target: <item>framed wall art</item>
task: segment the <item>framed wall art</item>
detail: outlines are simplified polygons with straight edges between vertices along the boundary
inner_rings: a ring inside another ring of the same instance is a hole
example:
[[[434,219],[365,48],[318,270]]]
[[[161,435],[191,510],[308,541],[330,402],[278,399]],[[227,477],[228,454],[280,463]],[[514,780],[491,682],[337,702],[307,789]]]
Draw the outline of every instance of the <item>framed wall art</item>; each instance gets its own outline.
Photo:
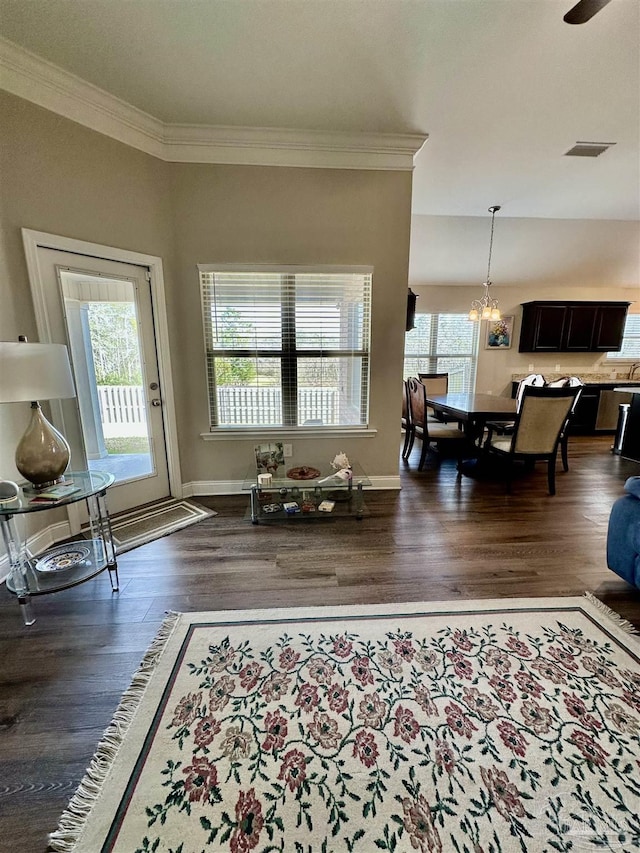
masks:
[[[256,445],[254,449],[255,453],[256,467],[258,473],[269,473],[276,477],[278,467],[284,463],[284,450],[282,442],[272,442],[272,443]]]
[[[485,345],[485,349],[509,349],[512,345],[514,320],[514,315],[504,316],[498,321],[491,320],[487,321]]]

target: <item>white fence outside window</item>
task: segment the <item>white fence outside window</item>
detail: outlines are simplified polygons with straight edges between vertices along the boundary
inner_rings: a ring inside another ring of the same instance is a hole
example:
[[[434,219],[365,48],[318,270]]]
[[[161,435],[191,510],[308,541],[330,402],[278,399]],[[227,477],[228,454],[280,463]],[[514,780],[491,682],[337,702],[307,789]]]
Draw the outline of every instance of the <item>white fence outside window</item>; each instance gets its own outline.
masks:
[[[217,395],[220,419],[222,423],[273,425],[281,423],[282,395],[280,387],[258,387],[224,386],[217,389]],[[98,386],[97,390],[104,437],[110,438],[148,435],[145,413],[144,390],[142,386]],[[315,388],[298,388],[298,401],[299,423],[318,422],[326,425],[337,424],[339,412],[339,389]]]
[[[98,399],[103,430],[104,439],[121,437],[142,436],[148,436],[145,412],[144,390],[142,386],[97,386]]]
[[[223,424],[257,425],[277,425],[282,423],[282,392],[280,387],[222,386],[217,389],[218,421]],[[325,425],[338,424],[339,406],[339,396],[338,389],[318,388],[298,388],[298,422],[302,424],[309,422],[319,422]]]

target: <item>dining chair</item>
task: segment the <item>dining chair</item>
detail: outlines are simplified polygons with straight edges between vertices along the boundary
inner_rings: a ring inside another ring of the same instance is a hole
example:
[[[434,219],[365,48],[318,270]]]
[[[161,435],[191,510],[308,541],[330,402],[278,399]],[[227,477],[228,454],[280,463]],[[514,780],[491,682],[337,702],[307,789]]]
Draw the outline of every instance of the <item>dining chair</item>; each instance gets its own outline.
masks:
[[[448,385],[449,373],[419,373],[418,378],[425,386],[427,388],[427,392],[432,395],[443,395],[448,393]]]
[[[520,380],[515,394],[516,406],[516,412],[520,411],[525,388],[529,386],[543,387],[546,383],[544,376],[540,374],[534,374],[532,373]],[[512,433],[515,425],[515,420],[495,421],[492,424],[494,432],[503,435]]]
[[[547,383],[547,387],[577,387],[579,391],[575,398],[570,412],[562,432],[560,442],[561,456],[564,472],[569,471],[568,458],[568,443],[570,426],[579,400],[585,384],[576,376],[565,377]]]
[[[541,383],[537,380],[545,378],[540,375],[532,374],[520,382],[516,398],[518,411],[521,407],[524,388],[528,385],[553,388],[562,387],[576,387],[580,389],[576,395],[574,401],[560,437],[560,445],[562,465],[565,472],[569,471],[568,456],[568,444],[570,425],[583,389],[584,383],[577,376],[566,377],[546,383]],[[493,422],[494,432],[502,435],[513,434],[515,421]]]
[[[404,440],[402,454],[402,459],[408,459],[411,453],[413,447],[415,436],[415,431],[411,416],[409,396],[409,390],[407,380],[403,380],[403,389],[402,408],[401,427],[404,432]],[[434,416],[428,415],[428,420],[436,422],[440,420]]]
[[[441,396],[448,394],[449,377],[449,373],[419,373],[418,378],[426,388],[427,396]],[[446,417],[442,412],[436,412],[430,407],[428,407],[428,416],[431,421],[437,421],[447,423],[453,419]]]
[[[429,453],[437,455],[441,445],[453,442],[457,442],[458,461],[461,461],[462,450],[466,440],[464,434],[456,428],[450,427],[443,423],[429,420],[426,401],[427,390],[424,384],[413,376],[406,380],[408,392],[409,414],[412,426],[412,433],[411,448],[415,437],[421,438],[422,447],[418,470],[422,470]],[[436,444],[437,452],[431,446],[432,442]]]
[[[411,452],[414,441],[413,429],[410,416],[409,392],[408,387],[407,380],[403,380],[402,414],[401,421],[401,425],[404,432],[404,441],[402,451],[402,459],[407,459]]]
[[[517,460],[532,464],[536,461],[547,461],[548,486],[550,495],[555,495],[555,474],[557,454],[563,432],[575,402],[581,391],[581,387],[571,386],[554,388],[530,385],[525,387],[520,409],[516,416],[512,434],[503,435],[497,434],[492,422],[487,423],[488,434],[483,448],[489,456],[493,454],[507,462],[505,479],[508,493],[510,492],[513,462]]]

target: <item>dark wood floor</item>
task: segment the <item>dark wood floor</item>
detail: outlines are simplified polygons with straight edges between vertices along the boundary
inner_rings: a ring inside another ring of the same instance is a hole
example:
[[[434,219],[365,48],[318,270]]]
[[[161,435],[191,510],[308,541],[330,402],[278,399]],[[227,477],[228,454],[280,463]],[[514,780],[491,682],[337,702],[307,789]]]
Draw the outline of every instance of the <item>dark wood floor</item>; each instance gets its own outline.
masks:
[[[100,737],[166,610],[210,610],[305,605],[525,596],[581,595],[587,589],[640,628],[640,593],[606,569],[605,546],[609,512],[627,477],[640,474],[640,466],[610,454],[611,437],[571,439],[569,472],[558,472],[556,497],[547,496],[544,465],[515,485],[509,497],[500,483],[457,478],[454,461],[417,473],[418,447],[408,465],[401,464],[402,492],[368,492],[369,517],[361,522],[331,518],[254,527],[245,519],[246,497],[202,498],[201,502],[216,509],[219,515],[124,555],[119,560],[121,592],[112,595],[106,574],[75,589],[36,599],[37,621],[30,629],[22,625],[16,601],[3,586],[0,597],[0,849],[20,853],[43,853],[47,838],[81,778]]]

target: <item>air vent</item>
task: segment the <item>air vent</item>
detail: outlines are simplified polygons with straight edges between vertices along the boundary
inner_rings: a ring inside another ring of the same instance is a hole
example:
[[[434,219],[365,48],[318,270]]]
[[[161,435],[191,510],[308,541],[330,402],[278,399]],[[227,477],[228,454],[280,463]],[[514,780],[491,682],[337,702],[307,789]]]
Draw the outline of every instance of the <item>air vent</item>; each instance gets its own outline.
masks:
[[[566,152],[564,156],[589,157],[596,157],[617,143],[582,142],[578,141],[573,147]]]

